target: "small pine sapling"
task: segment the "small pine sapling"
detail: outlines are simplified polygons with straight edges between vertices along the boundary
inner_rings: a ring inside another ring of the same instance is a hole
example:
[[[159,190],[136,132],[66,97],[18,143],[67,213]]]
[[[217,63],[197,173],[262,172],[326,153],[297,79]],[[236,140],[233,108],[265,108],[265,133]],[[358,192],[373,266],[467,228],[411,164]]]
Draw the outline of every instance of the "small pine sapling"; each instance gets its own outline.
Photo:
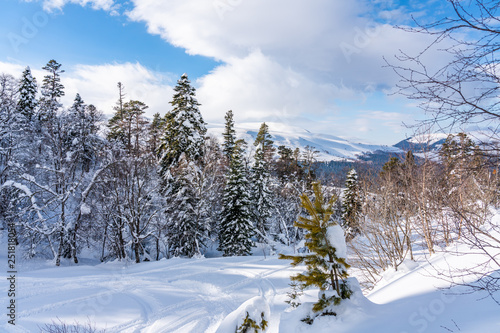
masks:
[[[291,291],[287,292],[288,299],[285,302],[291,306],[292,308],[296,308],[300,306],[301,305],[300,298],[303,294],[303,291],[301,287],[297,282],[293,281],[290,283]]]
[[[304,322],[311,324],[316,316],[335,315],[334,307],[340,304],[342,300],[350,298],[352,292],[347,283],[348,274],[346,270],[350,267],[346,262],[346,246],[343,231],[339,224],[331,219],[333,212],[333,206],[338,197],[333,197],[326,202],[323,196],[319,182],[313,182],[312,186],[315,199],[313,203],[305,193],[300,196],[302,206],[307,212],[309,216],[305,217],[301,216],[294,225],[306,230],[306,243],[309,253],[298,255],[280,255],[280,259],[292,260],[291,265],[295,267],[300,264],[304,264],[308,270],[291,277],[291,280],[297,282],[302,290],[312,287],[316,287],[320,289],[317,302],[312,307],[314,315],[303,319]]]
[[[257,321],[252,318],[251,317],[248,311],[247,310],[243,323],[236,329],[235,333],[255,333],[264,332],[268,326],[268,322],[265,318],[265,313],[261,311],[261,315],[260,324],[257,324]]]

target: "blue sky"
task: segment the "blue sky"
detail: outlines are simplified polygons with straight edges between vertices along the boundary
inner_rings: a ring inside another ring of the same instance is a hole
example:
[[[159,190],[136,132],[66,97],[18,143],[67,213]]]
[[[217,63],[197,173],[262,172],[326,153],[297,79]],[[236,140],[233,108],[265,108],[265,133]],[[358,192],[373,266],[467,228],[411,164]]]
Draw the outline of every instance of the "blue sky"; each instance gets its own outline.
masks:
[[[397,80],[390,69],[384,68],[383,57],[391,58],[401,49],[416,53],[430,43],[428,38],[394,29],[394,25],[410,24],[409,13],[425,21],[443,13],[442,1],[364,1],[240,0],[134,0],[126,2],[107,0],[50,0],[32,1],[2,0],[0,12],[0,71],[18,76],[28,64],[40,81],[43,75],[41,68],[49,59],[56,59],[66,71],[63,78],[67,95],[63,101],[67,106],[78,91],[87,103],[94,103],[105,113],[110,113],[117,96],[116,83],[120,81],[124,83],[128,99],[140,99],[150,106],[149,114],[168,111],[173,86],[182,73],[187,73],[198,90],[198,98],[205,121],[213,124],[222,123],[225,112],[232,108],[238,123],[255,123],[276,121],[307,129],[314,132],[331,134],[366,143],[393,144],[411,135],[413,131],[402,126],[403,122],[410,124],[421,115],[412,102],[392,94]]]

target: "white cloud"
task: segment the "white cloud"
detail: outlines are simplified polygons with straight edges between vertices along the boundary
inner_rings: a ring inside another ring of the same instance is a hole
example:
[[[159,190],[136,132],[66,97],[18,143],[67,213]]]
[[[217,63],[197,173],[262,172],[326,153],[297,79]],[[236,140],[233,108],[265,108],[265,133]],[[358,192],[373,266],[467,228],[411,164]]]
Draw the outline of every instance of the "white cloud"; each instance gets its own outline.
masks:
[[[360,100],[361,110],[367,110],[365,96],[373,96],[373,91],[389,91],[399,78],[385,66],[384,57],[390,58],[401,49],[413,53],[423,50],[430,42],[427,36],[412,34],[393,28],[392,23],[403,24],[409,8],[394,5],[394,1],[368,1],[364,0],[342,1],[320,0],[311,1],[295,0],[171,0],[167,1],[147,0],[132,0],[127,15],[131,20],[145,23],[149,33],[158,35],[169,43],[185,49],[187,53],[214,58],[221,61],[221,65],[197,81],[199,99],[205,118],[212,122],[221,122],[226,111],[232,108],[238,121],[276,120],[316,126],[310,130],[337,128],[341,131],[358,131],[369,132],[382,125],[389,131],[396,130],[395,122],[382,122],[358,111],[355,116],[340,107],[338,101]],[[105,74],[106,66],[76,68],[74,82],[68,80],[68,87],[79,85],[82,93],[95,91],[89,82],[95,82],[97,86],[113,87],[97,91],[97,96],[108,94],[107,89],[115,89],[117,79]],[[146,103],[167,108],[170,95],[154,93],[166,89],[162,80],[156,74],[146,70],[152,77],[148,79],[133,76],[141,71],[136,63],[133,70],[125,75],[135,82],[142,82],[152,101],[143,99]],[[115,4],[112,0],[44,0],[45,9],[62,9],[65,4],[74,3],[110,11]],[[346,119],[351,117],[352,130],[344,128],[348,121],[339,124],[338,117]],[[441,57],[432,60],[437,65],[447,60]],[[131,70],[114,64],[116,70]],[[93,69],[99,70],[96,76],[91,75]],[[424,9],[419,9],[418,15],[424,15]],[[92,76],[88,81],[86,75]]]
[[[109,12],[116,13],[115,11],[118,6],[115,4],[114,0],[41,0],[42,4],[44,10],[51,12],[55,10],[62,10],[65,5],[69,4],[73,4],[83,6],[89,6],[93,9],[98,10],[104,10]],[[38,0],[23,0],[27,2],[36,1]]]
[[[361,0],[353,1],[252,0],[174,0],[161,2],[153,0],[133,0],[134,8],[127,13],[130,19],[145,23],[150,33],[159,35],[171,44],[184,48],[188,53],[210,57],[220,60],[224,63],[199,80],[199,99],[209,120],[222,118],[225,111],[232,108],[239,121],[280,120],[304,123],[304,119],[308,119],[319,128],[343,127],[332,120],[332,124],[317,124],[320,115],[337,115],[347,112],[335,106],[336,101],[361,99],[375,91],[388,90],[396,84],[398,77],[389,69],[385,67],[384,56],[390,59],[400,49],[413,53],[423,50],[430,42],[428,37],[412,34],[393,28],[391,21],[401,23],[407,8],[398,7],[394,8]],[[401,123],[386,121],[382,123],[364,113],[357,113],[358,117],[367,117],[361,122],[351,122],[356,131],[369,132],[383,125],[389,131],[394,131]],[[386,23],[374,23],[382,16]],[[336,117],[323,117],[325,122]],[[372,13],[376,5],[379,11]],[[439,58],[434,63],[446,60]]]
[[[210,57],[227,62],[235,58],[243,59],[257,50],[284,67],[291,67],[295,71],[321,81],[328,81],[335,84],[342,82],[346,85],[362,89],[367,85],[385,85],[394,83],[395,77],[387,69],[383,69],[383,54],[390,57],[401,49],[420,50],[427,45],[428,39],[412,35],[411,41],[406,32],[394,28],[389,24],[379,24],[372,20],[369,13],[374,9],[367,1],[342,1],[320,0],[313,1],[291,0],[277,0],[273,1],[257,0],[212,0],[173,0],[169,1],[141,0],[133,0],[134,8],[127,14],[132,20],[146,23],[150,33],[159,35],[168,42],[185,49],[188,53]],[[391,20],[391,15],[399,22],[399,15],[388,13],[386,20]]]
[[[244,58],[234,58],[199,80],[198,99],[203,104],[202,109],[207,120],[211,122],[222,122],[225,111],[232,109],[235,113],[236,120],[247,121],[277,121],[286,122],[305,113],[312,115],[320,115],[333,110],[329,102],[330,96],[342,94],[346,96],[353,93],[347,89],[340,89],[331,84],[315,82],[290,68],[285,68],[264,55],[260,51],[256,51]]]

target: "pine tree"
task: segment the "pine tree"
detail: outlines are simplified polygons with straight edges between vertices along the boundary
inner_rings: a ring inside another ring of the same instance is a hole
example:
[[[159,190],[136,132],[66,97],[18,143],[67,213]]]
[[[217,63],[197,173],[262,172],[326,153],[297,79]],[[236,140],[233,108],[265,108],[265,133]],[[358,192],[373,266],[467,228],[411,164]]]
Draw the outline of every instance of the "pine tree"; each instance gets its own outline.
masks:
[[[19,99],[17,103],[17,109],[19,113],[26,117],[27,121],[31,121],[35,113],[36,108],[38,104],[36,97],[37,91],[37,86],[36,79],[32,77],[31,71],[29,65],[24,71],[20,82],[19,93]]]
[[[64,96],[64,87],[61,83],[60,73],[61,75],[65,71],[60,69],[61,65],[54,60],[50,60],[42,69],[46,70],[49,73],[44,77],[41,89],[42,96],[39,102],[39,108],[38,117],[40,121],[47,124],[49,128],[53,128],[51,122],[53,121],[58,111],[62,106],[59,99]]]
[[[144,116],[145,111],[148,107],[145,103],[135,100],[131,100],[131,101],[121,104],[121,108],[115,108],[115,113],[108,123],[110,130],[108,134],[108,139],[112,141],[119,142],[125,150],[128,155],[139,156],[145,148],[148,132],[146,129],[149,123]]]
[[[149,123],[145,117],[144,118],[145,111],[148,107],[145,103],[136,100],[132,100],[124,104],[123,108],[125,117],[124,118],[125,122],[126,140],[126,149],[131,155],[140,156],[146,146],[147,136],[147,130]]]
[[[165,131],[160,148],[161,155],[160,164],[161,168],[160,172],[162,176],[166,175],[169,168],[177,165],[182,154],[184,154],[186,159],[190,161],[197,161],[201,160],[203,152],[204,137],[206,133],[205,123],[198,108],[199,104],[195,96],[195,89],[191,86],[187,75],[183,74],[174,89],[175,93],[171,102],[173,110],[168,113],[165,118]]]
[[[336,315],[335,306],[340,304],[343,299],[349,299],[352,292],[347,283],[347,270],[350,266],[346,263],[346,246],[342,229],[336,222],[332,220],[333,206],[337,198],[333,197],[327,201],[323,198],[320,182],[312,182],[315,201],[311,201],[307,195],[303,194],[300,197],[302,205],[309,215],[308,217],[300,216],[295,226],[306,230],[306,245],[311,253],[303,255],[280,255],[280,259],[292,260],[292,267],[305,263],[307,270],[290,278],[298,283],[302,290],[312,287],[316,287],[320,289],[318,300],[312,308],[314,316],[302,319],[310,324],[318,315]]]
[[[223,134],[224,141],[223,146],[223,153],[227,158],[230,163],[235,148],[236,134],[234,127],[233,113],[230,109],[225,116],[225,126]]]
[[[252,189],[252,215],[260,239],[264,239],[270,229],[269,220],[272,215],[271,212],[273,208],[272,197],[272,193],[270,189],[270,163],[274,151],[273,142],[267,125],[263,123],[255,140],[254,144],[257,148],[254,157],[254,164],[252,168],[252,175],[251,179]]]
[[[243,255],[249,255],[253,244],[251,238],[254,232],[250,218],[250,201],[249,186],[243,162],[243,157],[242,140],[238,140],[234,148],[223,196],[223,209],[221,213],[221,220],[219,229],[219,250],[223,252],[224,256]]]
[[[345,184],[346,188],[343,194],[342,209],[342,226],[345,231],[347,241],[351,240],[359,234],[361,233],[359,224],[361,212],[361,205],[360,190],[358,181],[358,177],[357,173],[355,169],[351,169],[347,175],[347,178]]]
[[[257,148],[256,151],[261,150],[263,155],[263,159],[268,166],[271,164],[275,150],[274,146],[274,142],[270,133],[269,132],[269,127],[266,123],[262,123],[258,133],[255,140],[254,145]]]

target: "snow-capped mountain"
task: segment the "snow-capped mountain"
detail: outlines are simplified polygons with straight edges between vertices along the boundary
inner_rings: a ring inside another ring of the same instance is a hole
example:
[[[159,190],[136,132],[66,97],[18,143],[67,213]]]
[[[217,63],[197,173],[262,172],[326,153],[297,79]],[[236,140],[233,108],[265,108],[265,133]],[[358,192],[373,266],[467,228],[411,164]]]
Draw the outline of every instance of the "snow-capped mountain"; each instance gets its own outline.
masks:
[[[414,136],[401,141],[394,145],[394,146],[399,148],[405,151],[411,150],[418,153],[423,152],[435,151],[440,149],[442,145],[445,141],[449,134],[441,133],[432,134],[415,136]]]
[[[269,127],[269,131],[276,147],[282,145],[294,149],[298,147],[301,151],[305,150],[306,146],[313,147],[319,152],[317,156],[317,161],[336,161],[345,160],[352,161],[357,159],[360,155],[377,151],[400,153],[401,149],[393,146],[379,145],[375,145],[360,143],[354,143],[342,138],[333,135],[325,134],[312,133],[305,129],[280,123],[270,122],[265,122]],[[251,150],[253,147],[253,143],[261,125],[260,123],[240,123],[235,126],[238,138],[244,139],[248,144]],[[208,126],[208,133],[218,137],[222,143],[222,135],[224,128],[224,124],[213,124]]]
[[[417,135],[401,141],[393,146],[405,151],[410,150],[417,153],[432,152],[439,151],[449,135],[458,135],[458,131],[457,133],[436,133]],[[466,133],[468,137],[478,145],[498,144],[498,138],[491,133],[484,131],[468,131]]]

